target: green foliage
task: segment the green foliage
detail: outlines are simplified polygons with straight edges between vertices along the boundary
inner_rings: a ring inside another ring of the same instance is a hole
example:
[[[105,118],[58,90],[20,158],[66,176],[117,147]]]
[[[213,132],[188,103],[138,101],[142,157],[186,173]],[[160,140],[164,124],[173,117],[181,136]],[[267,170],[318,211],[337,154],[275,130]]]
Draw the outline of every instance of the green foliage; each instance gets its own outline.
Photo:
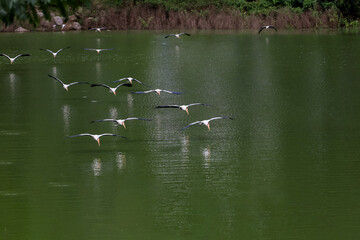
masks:
[[[148,20],[145,20],[141,17],[139,17],[139,21],[141,22],[142,26],[144,29],[148,29],[151,21],[153,18],[154,17],[150,17],[146,19]]]
[[[0,0],[0,20],[7,25],[12,24],[15,18],[21,21],[27,20],[35,25],[39,22],[37,11],[42,11],[47,19],[50,19],[50,11],[56,11],[66,18],[68,8],[74,9],[89,3],[119,7],[127,5],[140,4],[145,4],[151,7],[161,7],[169,11],[177,11],[192,12],[204,16],[207,14],[206,10],[211,6],[219,10],[226,9],[234,9],[239,10],[243,15],[260,14],[264,15],[279,11],[279,9],[288,8],[294,12],[313,11],[325,11],[331,9],[335,9],[335,13],[339,15],[339,18],[345,18],[344,25],[360,18],[360,0]],[[151,20],[140,20],[145,28]]]
[[[86,0],[0,0],[0,19],[5,25],[9,25],[13,23],[15,19],[22,21],[27,20],[35,26],[39,21],[37,11],[43,12],[46,19],[50,20],[50,11],[59,11],[61,15],[67,18],[67,8],[69,7],[74,9],[84,4]]]

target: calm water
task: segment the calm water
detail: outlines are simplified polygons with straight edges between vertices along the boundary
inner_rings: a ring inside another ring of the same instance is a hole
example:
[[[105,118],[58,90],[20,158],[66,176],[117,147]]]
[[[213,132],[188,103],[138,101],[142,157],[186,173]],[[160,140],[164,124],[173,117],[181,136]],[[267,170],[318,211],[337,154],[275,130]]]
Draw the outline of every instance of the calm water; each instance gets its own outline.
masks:
[[[3,56],[0,61],[0,240],[77,239],[273,239],[356,239],[360,234],[360,139],[359,135],[360,127],[360,35],[340,33],[272,33],[200,32],[180,39],[164,38],[165,32],[92,32],[74,33],[55,33],[0,34],[0,52],[14,56],[20,53],[30,53],[31,57],[18,58],[13,65]],[[71,86],[68,92],[46,74],[52,74],[65,82],[86,81],[93,83],[107,83],[123,77],[134,77],[155,88],[186,92],[182,95],[160,94],[133,95],[132,91],[148,90],[135,82],[132,88],[119,88],[116,96],[101,87],[90,88],[87,84]],[[212,105],[189,107],[190,115],[176,109],[155,109],[157,105],[200,102]],[[115,133],[128,138],[102,137],[100,148],[91,137],[67,138],[75,133]],[[125,128],[108,122],[90,123],[92,120],[127,117],[149,118],[153,121],[128,121]],[[235,119],[211,121],[211,132],[205,126],[193,126],[183,131],[179,130],[189,123],[218,116],[227,116]],[[58,49],[67,46],[71,46],[56,57],[38,48]],[[85,51],[82,48],[115,48],[101,53]]]

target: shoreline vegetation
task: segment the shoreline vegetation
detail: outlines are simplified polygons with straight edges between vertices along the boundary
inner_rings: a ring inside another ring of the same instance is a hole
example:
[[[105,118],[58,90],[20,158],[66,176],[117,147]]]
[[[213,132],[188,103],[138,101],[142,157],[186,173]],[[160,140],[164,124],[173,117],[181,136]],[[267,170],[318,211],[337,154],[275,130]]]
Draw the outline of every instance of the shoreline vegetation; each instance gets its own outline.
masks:
[[[70,0],[64,1],[62,5],[45,5],[39,0],[38,4],[19,7],[15,5],[7,6],[1,5],[0,14],[1,25],[0,31],[5,32],[17,31],[21,27],[31,31],[58,31],[85,30],[97,27],[103,27],[109,30],[139,30],[143,29],[156,30],[184,29],[191,30],[208,30],[212,29],[233,30],[258,30],[264,25],[272,25],[280,29],[327,29],[359,27],[360,7],[360,0],[349,1],[345,0],[225,0],[166,0],[85,0],[74,3]],[[17,8],[17,12],[12,12],[11,6]],[[24,10],[23,14],[18,14],[20,8]]]

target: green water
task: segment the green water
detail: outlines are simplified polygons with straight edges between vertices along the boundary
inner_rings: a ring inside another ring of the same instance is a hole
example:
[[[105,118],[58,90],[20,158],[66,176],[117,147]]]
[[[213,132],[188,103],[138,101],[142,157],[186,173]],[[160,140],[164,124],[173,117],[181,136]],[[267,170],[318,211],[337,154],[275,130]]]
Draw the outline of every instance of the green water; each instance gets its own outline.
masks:
[[[278,33],[192,32],[192,36],[179,39],[164,38],[167,32],[68,32],[56,33],[0,34],[0,52],[13,56],[22,53],[30,53],[30,57],[18,58],[13,65],[4,57],[0,57],[0,239],[9,240],[74,239],[252,239],[356,239],[360,236],[360,209],[360,61],[360,35],[340,33]],[[116,85],[108,82],[124,77],[133,77],[155,88],[184,92],[182,95],[154,94],[135,95],[130,92],[148,90],[135,82],[132,88],[118,88],[116,97],[103,87],[90,87],[86,84],[70,86],[68,92],[47,74],[56,76],[65,82],[80,81]],[[126,117],[149,118],[153,121],[127,121],[126,128],[107,122],[89,123],[93,120]],[[105,132],[119,134],[128,138],[102,137],[100,148],[91,137],[67,138],[72,135],[83,133],[101,134]],[[189,107],[189,115],[177,109],[156,109],[156,105],[175,104],[188,104],[194,101],[211,105]],[[192,122],[224,115],[235,119],[211,121],[211,132],[204,126],[192,126],[184,131],[179,130]],[[58,49],[67,46],[71,46],[56,57],[38,48]],[[115,48],[111,51],[98,53],[83,50],[83,48]]]

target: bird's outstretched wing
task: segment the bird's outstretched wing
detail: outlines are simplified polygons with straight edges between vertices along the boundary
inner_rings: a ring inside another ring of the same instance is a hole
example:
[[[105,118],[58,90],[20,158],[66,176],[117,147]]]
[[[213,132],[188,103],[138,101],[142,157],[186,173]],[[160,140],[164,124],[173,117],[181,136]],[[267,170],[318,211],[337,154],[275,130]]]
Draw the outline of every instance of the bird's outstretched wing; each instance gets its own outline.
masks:
[[[89,82],[73,82],[67,85],[69,85],[69,86],[77,84],[89,84]]]
[[[182,128],[181,130],[184,130],[194,125],[201,123],[201,121],[197,121],[192,123],[191,123],[188,125]]]
[[[258,34],[260,34],[262,30],[266,28],[264,25],[262,28],[261,26],[261,28],[258,32]]]
[[[229,117],[214,117],[207,120],[209,121],[221,119],[229,119],[233,120],[233,118]]]
[[[170,34],[164,37],[167,38],[171,36],[174,36],[176,34]]]
[[[29,55],[31,54],[21,54],[17,55],[14,59],[14,60],[18,58],[19,57],[31,56]]]
[[[144,94],[156,91],[154,90],[147,90],[149,91],[144,91],[130,92],[133,94]]]
[[[9,59],[11,59],[8,55],[4,54],[0,54],[0,56],[4,56],[8,58]]]
[[[65,85],[63,81],[62,81],[58,78],[49,74],[48,75],[48,76],[60,82],[61,84]]]
[[[80,134],[69,136],[68,137],[70,138],[82,136],[92,136],[92,134],[86,133],[82,133],[84,134]]]
[[[125,83],[121,84],[117,86],[116,85],[116,89],[122,86],[131,87],[132,87],[132,84],[128,83]]]
[[[139,118],[135,117],[130,117],[125,119],[123,119],[127,121],[128,120],[141,120],[148,121],[152,121],[152,119]]]
[[[55,52],[58,53],[63,50],[70,48],[71,47],[66,47],[62,48]]]
[[[116,122],[116,119],[102,119],[98,120],[94,120],[89,123],[102,122],[107,122],[111,121],[112,122]]]
[[[91,87],[102,86],[106,88],[110,89],[111,87],[105,84],[91,84]]]
[[[181,106],[177,105],[159,105],[161,106],[156,106],[156,108],[178,108]]]
[[[192,36],[190,34],[186,33],[181,33],[178,35],[183,35]]]
[[[172,94],[182,94],[185,92],[173,92],[175,91],[161,90],[164,92]]]
[[[198,105],[209,106],[208,104],[198,103],[190,103],[192,104],[188,104],[188,106],[194,106]]]
[[[127,138],[127,137],[115,134],[107,133],[103,133],[105,134],[100,134],[100,137],[105,136],[111,136],[116,137]]]
[[[46,49],[40,48],[40,50],[46,51],[52,54],[54,54],[54,52],[49,49]]]

